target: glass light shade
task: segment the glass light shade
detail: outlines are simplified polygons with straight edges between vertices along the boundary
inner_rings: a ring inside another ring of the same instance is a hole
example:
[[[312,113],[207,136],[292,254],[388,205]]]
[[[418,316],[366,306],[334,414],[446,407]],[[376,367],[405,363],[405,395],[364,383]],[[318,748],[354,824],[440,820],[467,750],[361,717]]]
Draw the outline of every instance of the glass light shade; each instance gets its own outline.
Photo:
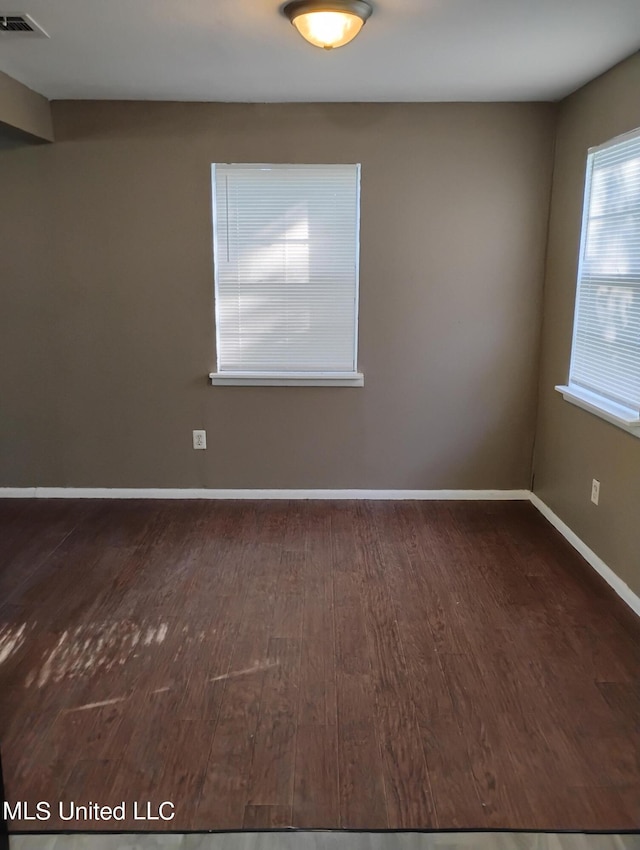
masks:
[[[358,15],[341,11],[312,11],[297,15],[292,22],[300,34],[309,42],[318,47],[329,49],[343,46],[353,40],[359,34],[364,22]]]

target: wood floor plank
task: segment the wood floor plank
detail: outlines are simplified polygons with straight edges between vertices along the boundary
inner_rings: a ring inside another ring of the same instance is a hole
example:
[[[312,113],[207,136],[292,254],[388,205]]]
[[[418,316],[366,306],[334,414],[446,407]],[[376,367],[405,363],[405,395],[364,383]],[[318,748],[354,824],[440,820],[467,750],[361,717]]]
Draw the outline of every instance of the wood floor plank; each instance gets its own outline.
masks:
[[[598,690],[612,712],[615,723],[623,730],[633,736],[640,734],[640,677],[633,683],[597,683]]]
[[[259,720],[260,702],[265,672],[269,663],[269,643],[271,627],[272,596],[250,595],[246,599],[240,630],[232,656],[228,676],[222,683],[223,691],[220,710],[215,726],[207,730],[212,741],[207,769],[200,796],[199,815],[205,822],[218,824],[217,828],[239,829],[243,824],[245,807],[248,803],[247,786],[251,773],[255,736]]]
[[[335,658],[328,644],[328,633],[332,626],[332,613],[326,605],[323,597],[318,598],[315,594],[307,593],[304,600],[304,624],[301,641],[300,686],[298,712],[298,721],[301,726],[314,725],[323,726],[332,721],[335,726],[335,715],[329,720],[329,690],[335,682]]]
[[[358,525],[360,533],[357,537],[362,554],[364,581],[367,591],[362,597],[371,665],[371,679],[374,693],[375,719],[383,764],[385,792],[389,821],[403,828],[420,822],[427,828],[436,826],[436,817],[429,776],[414,704],[411,700],[398,700],[398,694],[410,692],[410,677],[399,632],[396,611],[391,599],[386,571],[388,563],[384,558],[379,541],[375,519],[381,515],[382,525],[388,516],[388,507],[368,504],[360,507],[361,521]]]
[[[338,739],[336,726],[323,726],[313,725],[298,725],[297,736],[294,797],[293,802],[293,826],[298,828],[319,829],[332,829],[339,823],[338,782]]]
[[[269,642],[268,654],[259,709],[259,717],[255,738],[247,790],[247,805],[292,806],[293,798],[297,721],[298,687],[300,656],[300,640],[272,637]]]
[[[471,771],[485,815],[485,825],[494,828],[506,828],[506,811],[521,824],[531,824],[536,816],[528,800],[526,783],[513,768],[509,755],[510,749],[511,729],[502,723],[503,718],[497,717],[486,682],[472,660],[462,655],[449,655],[442,658],[443,668],[448,688],[452,696],[454,714],[460,725],[468,748]]]
[[[326,557],[331,550],[331,510],[323,503],[312,503],[307,506],[305,528],[303,612],[298,722],[302,727],[310,724],[336,726],[335,666],[335,643],[333,605],[333,579],[331,564],[327,564]]]
[[[430,625],[425,615],[421,590],[421,577],[416,575],[402,536],[396,545],[390,542],[381,544],[391,597],[394,604],[408,676],[408,688],[414,706],[429,775],[437,823],[455,826],[472,822],[479,825],[485,822],[485,816],[472,775],[468,750],[443,673],[441,661]],[[406,508],[399,504],[394,510],[398,527],[405,530]]]
[[[6,605],[21,599],[25,591],[34,580],[41,580],[44,564],[69,537],[77,527],[83,525],[83,520],[89,521],[93,507],[88,503],[80,505],[63,500],[54,505],[35,504],[28,500],[21,510],[13,516],[5,506],[4,521],[0,522],[0,594],[0,610]]]
[[[281,829],[286,828],[291,826],[291,808],[287,806],[248,805],[245,809],[243,825],[244,829],[260,830]]]
[[[410,687],[420,735],[420,744],[425,756],[436,815],[437,823],[458,826],[463,823],[473,822],[479,825],[485,823],[485,816],[473,778],[467,744],[454,708],[442,670],[440,658],[430,644],[429,639],[420,639],[421,629],[405,620],[401,626],[410,679]]]
[[[338,758],[340,827],[352,829],[372,829],[387,828],[389,823],[385,790],[384,769],[374,714],[374,692],[368,675],[345,673],[339,670],[337,677],[338,719]]]

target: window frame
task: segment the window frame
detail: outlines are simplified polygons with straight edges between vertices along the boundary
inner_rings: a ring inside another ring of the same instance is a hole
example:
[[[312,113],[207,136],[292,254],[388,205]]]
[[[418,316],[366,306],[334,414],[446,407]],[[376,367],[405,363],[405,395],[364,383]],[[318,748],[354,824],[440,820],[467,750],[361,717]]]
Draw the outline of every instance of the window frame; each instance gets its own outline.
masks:
[[[359,387],[364,386],[364,375],[358,368],[359,337],[360,271],[361,184],[361,163],[301,163],[213,162],[211,166],[212,208],[212,233],[214,276],[214,310],[216,353],[216,370],[208,375],[213,386],[278,386]],[[353,354],[354,370],[346,372],[338,371],[226,371],[220,369],[220,348],[219,341],[220,323],[219,300],[219,285],[217,255],[220,249],[217,236],[217,221],[216,166],[232,166],[237,168],[256,169],[284,169],[288,168],[301,169],[321,166],[332,167],[353,165],[356,175],[355,270],[354,317],[354,350]]]
[[[576,345],[582,278],[586,247],[586,238],[590,215],[592,178],[595,155],[599,152],[631,140],[640,139],[640,127],[606,141],[600,145],[588,149],[585,173],[577,275],[569,368],[569,376],[567,383],[555,386],[555,390],[559,392],[567,402],[593,414],[635,436],[640,437],[640,412],[615,401],[606,395],[591,390],[571,382]]]

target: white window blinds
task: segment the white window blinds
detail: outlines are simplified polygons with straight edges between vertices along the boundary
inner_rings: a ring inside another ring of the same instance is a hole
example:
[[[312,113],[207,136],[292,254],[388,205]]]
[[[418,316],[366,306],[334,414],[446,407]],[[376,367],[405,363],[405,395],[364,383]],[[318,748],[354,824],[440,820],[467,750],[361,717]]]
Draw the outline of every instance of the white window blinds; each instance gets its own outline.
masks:
[[[581,388],[627,409],[633,414],[640,412],[640,131],[590,151],[588,159],[578,284],[570,376],[570,386]]]
[[[215,295],[218,373],[325,374],[354,374],[356,370],[358,288],[359,196],[359,165],[293,165],[217,164],[213,166]]]

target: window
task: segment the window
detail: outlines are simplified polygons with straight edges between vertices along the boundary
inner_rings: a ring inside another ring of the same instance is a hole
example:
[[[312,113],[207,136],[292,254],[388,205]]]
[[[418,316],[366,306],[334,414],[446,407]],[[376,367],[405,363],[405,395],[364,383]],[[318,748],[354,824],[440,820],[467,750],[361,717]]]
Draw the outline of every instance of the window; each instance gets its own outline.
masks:
[[[358,264],[359,245],[359,165],[296,165],[214,164],[213,171],[215,295],[216,313],[217,372],[211,374],[212,384],[230,384],[362,386],[363,378],[357,371]]]
[[[556,387],[567,399],[640,436],[640,130],[591,150],[588,157],[569,386]]]

